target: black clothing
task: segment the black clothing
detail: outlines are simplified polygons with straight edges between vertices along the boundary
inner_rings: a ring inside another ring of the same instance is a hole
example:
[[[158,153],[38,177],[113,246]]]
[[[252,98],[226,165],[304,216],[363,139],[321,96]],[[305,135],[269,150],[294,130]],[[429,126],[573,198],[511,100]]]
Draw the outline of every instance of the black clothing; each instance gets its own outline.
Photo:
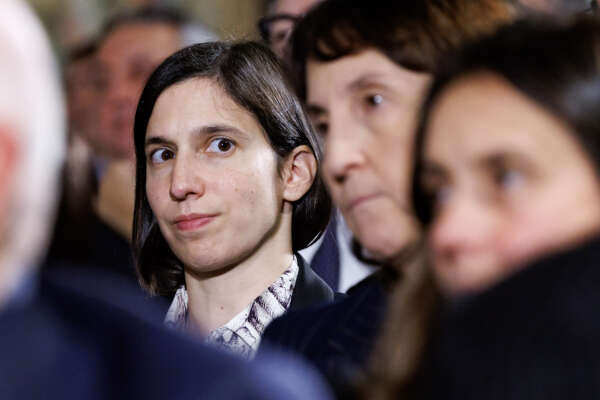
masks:
[[[482,294],[464,300],[447,310],[440,323],[440,337],[435,340],[430,361],[427,383],[434,399],[487,400],[505,399],[518,400],[554,399],[583,400],[600,399],[600,239],[597,238],[578,247],[546,258],[531,265]]]
[[[313,271],[305,260],[297,253],[296,257],[299,269],[291,300],[289,309],[290,311],[303,309],[320,304],[331,303],[334,299],[335,295],[332,289]]]
[[[61,193],[56,221],[46,259],[43,264],[49,268],[58,265],[62,268],[66,265],[77,266],[78,269],[102,269],[118,275],[137,285],[137,275],[134,267],[132,250],[128,240],[103,221],[94,210],[93,202],[97,192],[99,182],[91,159],[86,163],[77,167],[86,173],[81,173],[85,179],[76,185],[72,181],[70,166],[65,165],[63,171]]]
[[[379,274],[374,274],[349,291],[348,295],[332,304],[324,305],[296,312],[290,312],[273,321],[266,330],[262,339],[264,344],[300,354],[319,369],[340,396],[346,396],[351,392],[354,379],[361,371],[367,361],[379,332],[387,304],[387,294]]]
[[[77,221],[67,219],[60,214],[56,224],[53,239],[45,263],[50,268],[56,265],[64,266],[64,264],[75,265],[79,268],[88,267],[105,269],[137,284],[136,272],[133,263],[133,257],[131,247],[128,241],[99,218],[91,209],[86,215],[81,215]]]
[[[340,256],[338,244],[338,240],[336,235],[337,227],[337,219],[334,212],[327,228],[323,234],[323,239],[319,247],[311,261],[311,267],[316,273],[320,277],[335,291],[337,292],[339,288],[340,268]]]

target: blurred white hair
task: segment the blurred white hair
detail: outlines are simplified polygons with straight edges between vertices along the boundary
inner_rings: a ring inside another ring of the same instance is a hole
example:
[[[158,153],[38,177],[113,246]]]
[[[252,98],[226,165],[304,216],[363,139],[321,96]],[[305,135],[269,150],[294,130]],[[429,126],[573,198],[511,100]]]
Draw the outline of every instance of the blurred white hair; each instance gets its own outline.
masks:
[[[64,112],[64,106],[57,68],[47,36],[39,21],[24,0],[1,0],[0,5],[0,111],[0,124],[6,125],[16,132],[17,147],[19,151],[15,173],[9,184],[8,221],[1,221],[5,231],[0,234],[0,301],[6,298],[35,267],[45,252],[53,222],[57,196],[59,192],[59,175],[66,146]]]

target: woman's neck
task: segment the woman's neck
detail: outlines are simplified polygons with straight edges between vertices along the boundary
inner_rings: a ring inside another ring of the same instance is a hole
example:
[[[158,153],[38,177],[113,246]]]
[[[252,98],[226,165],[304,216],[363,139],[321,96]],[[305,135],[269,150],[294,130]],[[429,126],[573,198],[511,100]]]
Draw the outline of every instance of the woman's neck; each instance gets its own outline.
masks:
[[[291,244],[291,235],[276,234],[265,242],[249,256],[231,268],[227,268],[223,273],[208,277],[200,277],[186,270],[185,275],[185,280],[188,297],[188,325],[190,329],[205,334],[225,324],[249,305],[255,298],[259,296],[289,268],[293,259]]]

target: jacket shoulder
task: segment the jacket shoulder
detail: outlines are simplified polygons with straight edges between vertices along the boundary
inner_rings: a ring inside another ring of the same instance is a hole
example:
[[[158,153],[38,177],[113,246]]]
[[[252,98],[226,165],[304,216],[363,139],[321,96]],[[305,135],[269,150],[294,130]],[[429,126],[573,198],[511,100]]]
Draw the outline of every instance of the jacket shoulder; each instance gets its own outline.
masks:
[[[298,254],[296,254],[299,270],[289,310],[299,310],[309,308],[321,304],[331,303],[335,297],[334,291],[312,270],[307,262]]]

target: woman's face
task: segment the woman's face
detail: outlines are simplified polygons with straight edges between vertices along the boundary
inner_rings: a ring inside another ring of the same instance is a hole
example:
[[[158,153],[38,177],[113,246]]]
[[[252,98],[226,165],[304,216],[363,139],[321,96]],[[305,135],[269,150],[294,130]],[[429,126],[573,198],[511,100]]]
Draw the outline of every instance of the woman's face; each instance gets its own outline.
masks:
[[[395,64],[379,51],[369,49],[355,55],[346,56],[334,61],[324,62],[309,60],[307,67],[307,106],[314,124],[325,140],[324,177],[334,200],[357,239],[376,258],[391,260],[416,240],[419,234],[419,229],[408,201],[409,181],[412,170],[412,146],[418,110],[430,80],[429,74],[412,72]]]
[[[209,79],[193,78],[171,86],[160,95],[154,107],[146,132],[145,147],[147,172],[146,189],[148,200],[162,233],[172,250],[188,269],[200,272],[208,272],[230,267],[250,256],[277,231],[281,217],[282,203],[282,183],[278,173],[276,155],[269,144],[261,126],[251,113],[237,105],[216,83]]]
[[[434,216],[429,235],[435,273],[442,288],[451,296],[479,291],[495,283],[538,256],[576,244],[600,230],[600,185],[591,163],[569,127],[518,91],[506,81],[490,73],[479,73],[457,80],[444,90],[433,105],[424,146],[424,171],[420,179],[423,187],[433,200]]]

